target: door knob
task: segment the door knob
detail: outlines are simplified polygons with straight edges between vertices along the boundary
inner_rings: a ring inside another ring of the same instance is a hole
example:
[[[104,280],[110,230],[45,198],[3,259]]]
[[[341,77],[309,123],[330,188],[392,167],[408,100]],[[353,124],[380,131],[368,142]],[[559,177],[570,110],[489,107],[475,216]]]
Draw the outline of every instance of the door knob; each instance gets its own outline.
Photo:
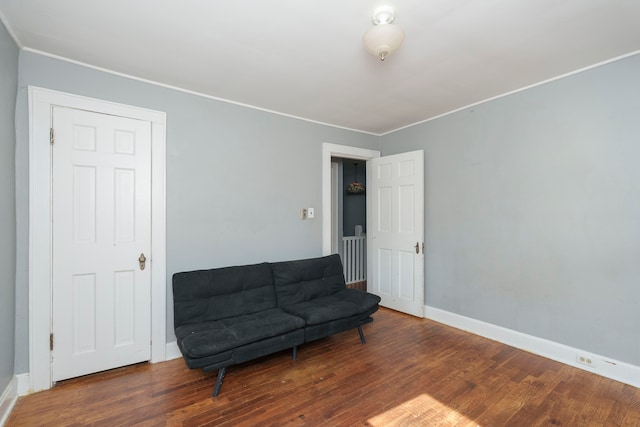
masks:
[[[139,262],[140,270],[144,270],[145,268],[146,258],[144,254],[145,253],[141,253],[141,254],[138,260]]]
[[[420,250],[420,247],[418,242],[416,242],[415,248],[416,254],[419,254]]]

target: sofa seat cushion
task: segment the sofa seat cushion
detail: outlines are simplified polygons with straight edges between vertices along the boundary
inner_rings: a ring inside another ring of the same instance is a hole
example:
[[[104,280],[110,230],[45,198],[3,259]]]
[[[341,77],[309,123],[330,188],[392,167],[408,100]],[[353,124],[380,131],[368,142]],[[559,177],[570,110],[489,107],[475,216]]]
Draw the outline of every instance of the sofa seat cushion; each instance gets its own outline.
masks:
[[[367,317],[373,308],[377,306],[381,298],[375,295],[354,289],[347,288],[330,295],[282,307],[284,311],[304,319],[308,325],[316,325],[365,313]]]
[[[180,343],[180,348],[191,358],[198,358],[210,356],[254,342],[279,335],[305,326],[304,320],[276,308],[250,314],[212,321],[207,321],[182,325],[175,329],[177,339]]]

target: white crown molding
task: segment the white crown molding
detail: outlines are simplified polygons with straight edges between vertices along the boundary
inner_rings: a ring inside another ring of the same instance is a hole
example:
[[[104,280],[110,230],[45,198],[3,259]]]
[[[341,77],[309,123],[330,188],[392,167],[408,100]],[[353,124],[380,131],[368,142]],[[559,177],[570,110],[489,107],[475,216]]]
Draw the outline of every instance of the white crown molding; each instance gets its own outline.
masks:
[[[22,50],[87,68],[161,87],[197,96],[243,107],[324,126],[380,137],[384,136],[447,116],[485,103],[505,97],[562,79],[611,63],[618,61],[640,54],[640,50],[635,51],[606,60],[557,76],[473,103],[441,114],[381,133],[366,131],[337,125],[272,110],[215,96],[135,76],[71,59],[66,57],[27,47],[23,47],[0,12],[0,18],[15,41]]]
[[[23,46],[16,34],[3,13],[0,10],[0,20],[11,37],[16,44],[18,48],[19,49],[23,49]]]
[[[577,368],[640,388],[640,367],[565,345],[467,317],[425,305],[424,312],[426,317],[437,322],[500,342]],[[593,362],[591,367],[578,363],[577,354],[587,357]]]
[[[540,86],[559,80],[602,66],[615,62],[640,54],[640,49],[632,52],[594,64],[539,82],[526,86],[489,98],[443,113],[417,122],[412,123],[390,131],[379,134],[378,136],[385,136],[395,132],[409,128],[441,118],[488,102],[502,98]]]
[[[256,106],[191,90],[143,78],[90,64],[31,48],[23,46],[22,50],[28,52],[51,58],[98,71],[133,80],[160,87],[196,96],[264,112],[328,127],[344,130],[376,136],[381,136],[378,134],[362,130],[345,127],[285,113]]]

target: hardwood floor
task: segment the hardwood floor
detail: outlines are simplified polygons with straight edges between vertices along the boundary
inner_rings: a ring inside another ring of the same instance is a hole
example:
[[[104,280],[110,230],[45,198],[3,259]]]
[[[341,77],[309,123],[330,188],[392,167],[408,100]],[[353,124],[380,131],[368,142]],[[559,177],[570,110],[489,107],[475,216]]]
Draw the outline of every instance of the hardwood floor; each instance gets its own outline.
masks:
[[[356,282],[348,284],[345,286],[348,288],[359,289],[357,290],[367,291],[367,283],[366,281],[362,281],[360,282]]]
[[[115,426],[376,426],[640,426],[640,389],[598,376],[483,338],[424,319],[419,319],[381,308],[374,316],[375,322],[364,326],[368,344],[361,345],[356,329],[299,347],[297,362],[291,359],[291,352],[284,352],[228,369],[220,395],[217,399],[211,397],[216,375],[188,369],[181,359],[152,365],[141,364],[62,382],[53,389],[19,398],[6,426],[69,426],[78,425]]]

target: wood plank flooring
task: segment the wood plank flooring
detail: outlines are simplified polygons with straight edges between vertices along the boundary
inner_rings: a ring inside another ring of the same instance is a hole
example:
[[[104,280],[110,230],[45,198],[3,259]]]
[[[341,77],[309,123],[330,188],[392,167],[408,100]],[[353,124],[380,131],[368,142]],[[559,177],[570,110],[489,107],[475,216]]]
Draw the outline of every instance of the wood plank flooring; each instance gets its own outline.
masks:
[[[595,375],[471,334],[424,319],[419,319],[381,308],[374,316],[375,322],[364,326],[367,344],[361,345],[356,329],[299,347],[297,362],[292,360],[290,352],[283,352],[229,369],[217,400],[211,397],[216,375],[188,369],[181,359],[155,364],[141,364],[62,382],[53,389],[19,398],[6,426],[331,426],[365,426],[376,427],[399,426],[640,426],[640,389]]]

